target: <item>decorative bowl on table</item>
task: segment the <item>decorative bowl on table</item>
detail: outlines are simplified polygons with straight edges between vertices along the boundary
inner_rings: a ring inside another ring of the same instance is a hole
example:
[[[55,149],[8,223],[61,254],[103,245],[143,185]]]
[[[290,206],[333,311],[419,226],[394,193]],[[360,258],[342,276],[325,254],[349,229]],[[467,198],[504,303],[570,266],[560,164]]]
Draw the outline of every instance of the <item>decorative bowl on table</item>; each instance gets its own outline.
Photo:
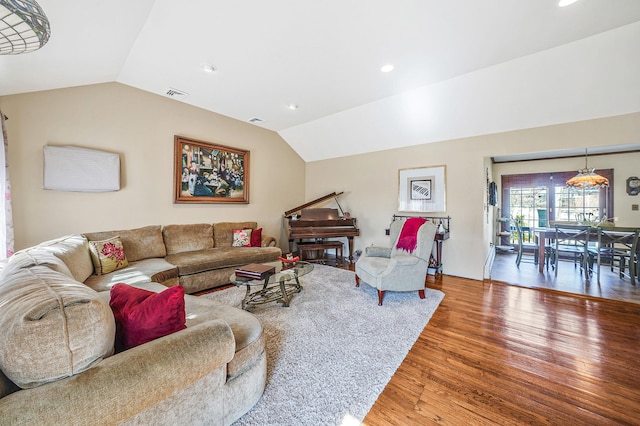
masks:
[[[296,266],[297,262],[300,260],[299,256],[295,256],[295,258],[292,254],[288,254],[284,256],[286,257],[279,257],[279,259],[282,263],[282,268],[283,270],[292,268],[292,267]]]

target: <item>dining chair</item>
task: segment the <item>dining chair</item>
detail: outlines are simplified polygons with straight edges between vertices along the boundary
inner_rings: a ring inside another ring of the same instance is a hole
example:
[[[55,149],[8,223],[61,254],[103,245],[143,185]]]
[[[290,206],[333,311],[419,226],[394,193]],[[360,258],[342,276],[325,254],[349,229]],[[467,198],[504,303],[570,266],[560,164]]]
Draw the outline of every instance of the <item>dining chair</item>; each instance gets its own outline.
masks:
[[[600,269],[603,259],[608,259],[613,271],[614,261],[618,261],[619,274],[620,278],[624,278],[627,262],[629,266],[629,276],[634,286],[638,269],[638,243],[640,228],[620,227],[597,227],[597,247],[588,249],[593,256],[595,252],[597,267],[598,283],[600,283]]]
[[[585,274],[585,280],[588,281],[590,277],[589,258],[589,252],[588,250],[591,231],[591,226],[587,225],[565,225],[555,224],[554,250],[553,253],[554,261],[555,275],[557,278],[558,272],[558,265],[562,253],[568,253],[573,255],[575,268],[576,260],[580,261],[581,274],[583,270]]]
[[[516,230],[516,239],[518,240],[513,242],[516,244],[516,263],[517,267],[519,267],[523,257],[525,251],[533,251],[533,257],[532,262],[538,265],[538,245],[534,243],[529,242],[525,242],[524,237],[524,233],[520,222],[516,219],[511,218],[512,221]]]
[[[551,264],[552,268],[555,269],[555,247],[545,247],[545,255],[549,256],[545,259],[547,270],[549,266],[546,260],[549,259]],[[576,221],[567,221],[557,220],[555,221],[549,221],[551,227],[555,227],[555,225],[583,225]],[[570,252],[574,253],[573,260],[574,266],[576,266],[580,254],[576,252],[573,247],[560,251]],[[566,244],[564,242],[559,243],[564,246],[568,245],[575,246],[575,242],[569,242]]]

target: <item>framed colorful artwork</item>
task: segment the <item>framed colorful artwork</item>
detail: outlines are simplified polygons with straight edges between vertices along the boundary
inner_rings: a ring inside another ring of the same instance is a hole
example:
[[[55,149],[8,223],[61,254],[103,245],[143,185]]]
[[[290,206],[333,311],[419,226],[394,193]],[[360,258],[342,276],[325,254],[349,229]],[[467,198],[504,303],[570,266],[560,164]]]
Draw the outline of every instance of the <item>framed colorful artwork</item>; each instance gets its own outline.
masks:
[[[175,136],[175,142],[174,155],[175,159],[174,176],[174,203],[249,203],[249,151],[187,138],[180,136]]]

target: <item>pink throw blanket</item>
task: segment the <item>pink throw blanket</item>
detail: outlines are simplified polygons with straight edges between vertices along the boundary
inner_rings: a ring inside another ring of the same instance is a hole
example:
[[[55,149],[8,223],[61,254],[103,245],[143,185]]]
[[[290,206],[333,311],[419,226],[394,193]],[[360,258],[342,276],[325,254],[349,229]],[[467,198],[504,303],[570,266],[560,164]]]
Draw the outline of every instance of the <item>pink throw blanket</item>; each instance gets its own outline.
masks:
[[[423,218],[409,218],[404,222],[396,247],[397,249],[401,249],[412,253],[415,249],[417,245],[417,235],[418,229],[428,220]]]

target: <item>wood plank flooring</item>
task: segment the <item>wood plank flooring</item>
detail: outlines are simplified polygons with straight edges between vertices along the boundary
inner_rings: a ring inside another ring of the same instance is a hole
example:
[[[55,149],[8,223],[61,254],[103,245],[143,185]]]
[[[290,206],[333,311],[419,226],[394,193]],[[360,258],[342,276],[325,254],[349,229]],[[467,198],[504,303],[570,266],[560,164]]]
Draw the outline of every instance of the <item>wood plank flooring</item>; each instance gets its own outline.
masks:
[[[633,286],[628,276],[621,278],[616,267],[612,273],[610,266],[605,265],[601,266],[601,278],[598,284],[597,275],[593,276],[589,283],[586,283],[579,267],[575,267],[572,262],[560,261],[557,278],[553,269],[547,269],[542,273],[538,273],[538,266],[532,262],[532,256],[525,255],[519,267],[515,263],[515,254],[496,255],[491,272],[491,280],[534,288],[546,288],[566,292],[640,303],[640,282]]]
[[[454,425],[575,425],[640,424],[640,304],[567,294],[551,291],[444,276],[441,281],[428,280],[428,287],[440,289],[445,293],[445,297],[412,349],[364,420],[364,425],[422,425],[431,424]]]

